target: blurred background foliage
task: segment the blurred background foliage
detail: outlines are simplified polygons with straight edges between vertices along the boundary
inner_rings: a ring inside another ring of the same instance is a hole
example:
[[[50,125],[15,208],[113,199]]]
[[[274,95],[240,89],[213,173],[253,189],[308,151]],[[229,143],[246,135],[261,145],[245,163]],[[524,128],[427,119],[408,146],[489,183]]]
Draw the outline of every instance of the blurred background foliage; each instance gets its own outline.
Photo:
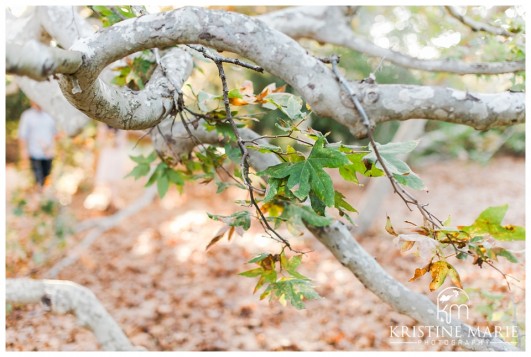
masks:
[[[449,15],[443,7],[423,7],[383,6],[377,7],[360,7],[352,18],[352,28],[359,35],[381,46],[413,56],[427,59],[444,58],[475,62],[523,60],[525,56],[523,8],[503,6],[493,7],[466,7],[466,15],[480,21],[503,27],[517,34],[509,39],[471,30]],[[350,80],[362,80],[374,72],[377,82],[381,84],[393,83],[447,86],[462,90],[482,92],[499,92],[507,90],[524,91],[525,73],[494,75],[459,75],[444,73],[433,73],[402,68],[379,58],[373,58],[349,49],[302,39],[301,43],[309,52],[322,58],[336,53],[342,57],[340,65]],[[477,160],[485,162],[497,153],[523,155],[525,146],[525,125],[481,131],[459,125],[433,121],[427,124],[425,135],[411,160],[455,158]],[[17,161],[16,131],[21,113],[29,106],[29,101],[20,90],[6,95],[6,158],[8,163]],[[255,93],[260,92],[267,84],[274,83],[279,87],[286,83],[272,75],[256,73],[236,66],[226,66],[230,88],[238,88],[246,79],[253,82]],[[212,93],[220,93],[220,87],[215,66],[197,56],[196,69],[189,81],[196,93],[200,90]],[[355,140],[347,128],[330,119],[313,114],[306,124],[317,130],[330,134],[330,140],[348,143],[366,144]],[[238,108],[240,115],[248,115],[259,120],[247,121],[256,131],[266,134],[278,134],[278,130],[273,124],[284,115],[280,111],[266,112],[257,107]],[[283,7],[249,6],[218,6],[214,8],[240,12],[254,16],[281,9]],[[389,142],[400,125],[396,122],[388,122],[379,126],[376,131],[376,139],[381,142]],[[85,16],[95,19],[97,15],[90,9],[84,9]],[[12,83],[9,75],[6,80],[6,87]],[[286,92],[293,92],[288,85]],[[171,10],[166,6],[163,11]],[[95,132],[89,126],[88,131]]]

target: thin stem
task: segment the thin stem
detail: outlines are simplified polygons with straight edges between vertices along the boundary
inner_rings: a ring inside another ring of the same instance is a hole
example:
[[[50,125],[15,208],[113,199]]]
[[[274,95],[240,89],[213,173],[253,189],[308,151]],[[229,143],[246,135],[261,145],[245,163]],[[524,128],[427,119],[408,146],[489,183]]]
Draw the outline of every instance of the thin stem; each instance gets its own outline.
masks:
[[[210,59],[216,63],[218,62],[225,63],[229,63],[237,65],[246,68],[262,73],[265,71],[262,67],[247,63],[242,61],[238,59],[223,57],[212,53],[204,47],[199,45],[189,45],[187,46],[203,54],[204,57]]]
[[[335,56],[331,56],[332,70],[339,82],[348,93],[351,100],[361,117],[361,121],[367,131],[367,135],[376,157],[386,176],[389,180],[396,194],[403,200],[407,207],[411,210],[409,204],[416,206],[419,211],[426,221],[432,224],[431,230],[439,229],[444,225],[442,221],[426,209],[427,204],[421,204],[415,197],[402,187],[402,185],[396,180],[387,167],[379,151],[373,135],[373,127],[360,101],[346,79],[342,76],[337,67],[339,57]],[[504,278],[510,291],[509,278],[517,279],[503,272],[489,261],[484,259],[485,263],[500,273]],[[447,234],[448,241],[453,248],[456,254],[462,253],[473,256],[473,254],[463,251],[457,247],[451,236]]]
[[[255,198],[254,193],[255,189],[252,185],[249,175],[249,153],[244,141],[240,134],[231,112],[230,103],[228,96],[229,92],[225,72],[223,66],[223,62],[235,64],[261,72],[264,69],[234,59],[230,59],[211,53],[205,48],[201,46],[190,45],[190,47],[202,53],[207,58],[212,60],[217,67],[222,86],[224,108],[226,115],[225,119],[230,125],[234,134],[237,139],[237,143],[242,156],[240,165],[244,183],[248,190],[251,203],[256,210],[260,218],[259,220],[264,229],[272,239],[282,242],[285,246],[294,251],[289,242],[278,233],[269,223],[260,208]]]
[[[337,56],[332,56],[331,59],[332,69],[335,75],[338,80],[348,93],[359,114],[360,114],[362,124],[365,126],[369,140],[377,159],[390,182],[393,188],[395,193],[399,195],[411,211],[410,204],[415,205],[426,221],[431,223],[435,229],[443,226],[442,221],[426,209],[426,205],[422,204],[412,195],[407,191],[398,183],[385,164],[378,149],[377,144],[374,139],[373,134],[373,127],[361,103],[345,78],[340,73],[337,68],[338,58]]]

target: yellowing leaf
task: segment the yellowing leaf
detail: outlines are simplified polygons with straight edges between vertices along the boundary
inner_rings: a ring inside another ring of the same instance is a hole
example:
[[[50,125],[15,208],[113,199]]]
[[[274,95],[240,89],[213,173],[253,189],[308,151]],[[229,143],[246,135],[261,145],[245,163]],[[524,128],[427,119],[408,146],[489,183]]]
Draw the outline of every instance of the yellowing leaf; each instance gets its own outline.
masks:
[[[228,236],[228,240],[230,241],[235,230],[235,227],[233,226],[231,226],[229,230]]]
[[[502,226],[501,224],[509,205],[502,205],[504,206],[489,207],[482,212],[472,225],[469,226],[459,227],[464,231],[471,235],[477,235],[488,234],[497,240],[504,241],[525,240],[525,229],[524,227],[509,225]]]
[[[403,253],[409,250],[414,246],[416,242],[414,241],[404,241],[402,244],[402,245],[400,250],[402,254]]]
[[[462,289],[463,287],[461,282],[460,277],[458,273],[454,267],[448,263],[447,262],[448,269],[449,267],[448,273],[454,285]]]
[[[390,217],[388,215],[387,217],[385,228],[385,230],[390,234],[394,236],[398,236],[398,235],[394,229],[391,223]]]
[[[427,273],[428,269],[427,271],[426,267],[422,267],[424,268],[417,268],[416,267],[415,272],[413,277],[409,279],[409,283],[410,282],[414,281],[418,279]]]
[[[249,102],[245,100],[240,98],[234,97],[229,99],[230,104],[236,106],[244,106],[250,104]]]
[[[245,277],[256,277],[262,275],[264,271],[262,268],[255,268],[238,274]]]
[[[416,242],[416,246],[417,248],[416,252],[419,256],[423,258],[430,259],[435,254],[437,247],[439,243],[430,237],[424,235],[418,234],[399,234],[395,240],[402,246],[402,242]]]
[[[230,227],[226,225],[227,226],[223,226],[216,234],[208,244],[205,249],[206,250],[207,250],[221,239],[227,230],[229,230]],[[232,228],[234,228],[233,226]]]
[[[240,92],[244,97],[246,96],[250,97],[254,96],[253,82],[248,80],[245,80],[240,87]]]
[[[263,274],[258,281],[253,291],[253,294],[257,292],[264,284],[266,281],[266,280]]]
[[[437,261],[431,265],[431,269],[430,269],[432,280],[429,286],[430,291],[437,290],[444,282],[448,274],[449,268],[448,263],[444,261]]]

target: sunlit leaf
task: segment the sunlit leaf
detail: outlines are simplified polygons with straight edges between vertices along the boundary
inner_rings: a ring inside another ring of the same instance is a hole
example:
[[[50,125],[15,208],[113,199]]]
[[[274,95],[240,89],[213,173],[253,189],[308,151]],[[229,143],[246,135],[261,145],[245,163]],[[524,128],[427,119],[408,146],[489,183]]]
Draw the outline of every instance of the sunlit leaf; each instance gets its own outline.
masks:
[[[255,277],[260,276],[262,275],[264,271],[263,268],[259,267],[259,268],[252,269],[238,274],[245,277]]]
[[[411,249],[410,243],[404,246],[404,244],[408,242],[412,242],[416,244],[417,248],[416,253],[422,258],[428,259],[432,257],[436,253],[437,247],[439,243],[430,237],[422,234],[399,234],[395,240],[401,245],[402,249]],[[403,250],[404,252],[407,250]]]
[[[463,287],[461,282],[460,277],[458,273],[454,267],[448,263],[446,263],[448,267],[448,275],[455,286],[456,286],[462,289]]]
[[[267,253],[262,253],[249,260],[248,263],[257,263],[263,260],[269,256],[271,254]]]
[[[296,204],[288,204],[283,211],[280,217],[291,223],[295,225],[303,226],[305,222],[313,226],[318,227],[323,227],[328,225],[332,222],[331,218],[321,216],[315,213],[310,207],[304,206],[300,206]]]
[[[427,188],[426,187],[421,179],[414,172],[410,171],[407,175],[393,174],[393,177],[401,184],[412,188],[416,190],[424,190]]]
[[[350,205],[345,199],[345,196],[341,193],[335,190],[334,205],[336,208],[340,208],[346,210],[350,212],[358,212],[355,208]]]
[[[233,228],[232,229],[235,227],[225,226],[224,226],[220,228],[220,229],[216,234],[211,240],[206,247],[205,250],[207,250],[212,246],[218,242],[222,238],[229,228]]]
[[[397,155],[406,154],[412,151],[418,145],[418,141],[410,141],[406,142],[397,143],[393,142],[385,144],[381,144],[375,143],[383,162],[391,174],[396,174],[401,175],[412,172],[409,167],[404,161],[397,157]],[[382,165],[377,159],[376,152],[375,154],[374,149],[371,145],[369,148],[371,152],[364,158],[374,163],[375,163],[378,168],[382,169]]]
[[[150,165],[148,164],[139,164],[135,167],[134,167],[132,171],[126,176],[124,177],[133,177],[135,180],[148,174],[150,170]]]
[[[351,164],[339,167],[339,172],[344,179],[355,183],[359,185],[359,181],[357,177],[357,173],[367,177],[376,177],[383,176],[384,172],[380,169],[375,166],[371,161],[365,159],[365,156],[369,153],[365,152],[354,152],[346,155]],[[342,149],[345,149],[344,145]]]
[[[207,113],[212,111],[218,108],[219,104],[219,100],[217,96],[211,94],[203,91],[199,91],[197,98],[197,102],[199,109],[203,112]]]
[[[394,229],[393,227],[389,216],[387,216],[386,222],[385,229],[388,233],[394,236],[398,236],[398,235]]]
[[[319,138],[316,142],[310,154],[306,160],[294,163],[283,163],[270,167],[264,171],[260,172],[259,175],[273,177],[278,179],[287,178],[287,187],[295,196],[301,200],[306,199],[311,191],[329,207],[333,206],[335,194],[331,177],[322,169],[326,167],[331,168],[336,168],[349,163],[345,155],[336,150],[329,149],[324,146],[325,142],[325,138]]]
[[[437,261],[431,265],[430,273],[431,273],[432,280],[429,286],[430,291],[437,290],[444,282],[448,274],[449,268],[447,262],[443,261]]]
[[[249,211],[239,211],[229,216],[215,215],[208,213],[209,218],[219,221],[223,222],[227,225],[237,227],[241,227],[245,230],[248,230],[250,227],[250,215]]]
[[[169,188],[169,181],[167,177],[168,176],[161,176],[157,181],[157,192],[158,190],[159,197],[163,198],[167,192]]]
[[[494,252],[496,256],[501,256],[513,263],[517,263],[518,261],[516,257],[509,251],[501,247],[494,247],[496,248],[492,248],[493,254]]]
[[[489,207],[482,212],[472,225],[460,227],[459,228],[471,235],[477,235],[488,234],[497,240],[504,241],[525,240],[525,228],[520,226],[507,225],[503,226],[501,224],[509,205],[502,205],[504,206]]]
[[[416,280],[423,276],[428,272],[429,266],[428,264],[427,266],[426,266],[422,268],[416,268],[413,277],[409,279],[409,282],[415,281]]]
[[[265,98],[265,102],[262,106],[268,109],[279,109],[291,120],[303,119],[304,115],[301,111],[303,104],[303,102],[301,98],[290,93],[271,93]]]

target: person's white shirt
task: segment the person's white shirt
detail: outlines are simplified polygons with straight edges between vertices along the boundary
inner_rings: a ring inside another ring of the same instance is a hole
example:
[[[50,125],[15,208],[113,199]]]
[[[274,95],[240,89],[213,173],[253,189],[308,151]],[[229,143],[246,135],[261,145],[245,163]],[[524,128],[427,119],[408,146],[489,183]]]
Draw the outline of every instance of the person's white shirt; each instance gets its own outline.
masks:
[[[43,111],[41,111],[31,108],[23,112],[19,125],[19,131],[18,129],[19,138],[25,141],[29,156],[34,159],[52,159],[55,153],[55,141],[54,139],[57,132],[55,122],[52,117]]]

